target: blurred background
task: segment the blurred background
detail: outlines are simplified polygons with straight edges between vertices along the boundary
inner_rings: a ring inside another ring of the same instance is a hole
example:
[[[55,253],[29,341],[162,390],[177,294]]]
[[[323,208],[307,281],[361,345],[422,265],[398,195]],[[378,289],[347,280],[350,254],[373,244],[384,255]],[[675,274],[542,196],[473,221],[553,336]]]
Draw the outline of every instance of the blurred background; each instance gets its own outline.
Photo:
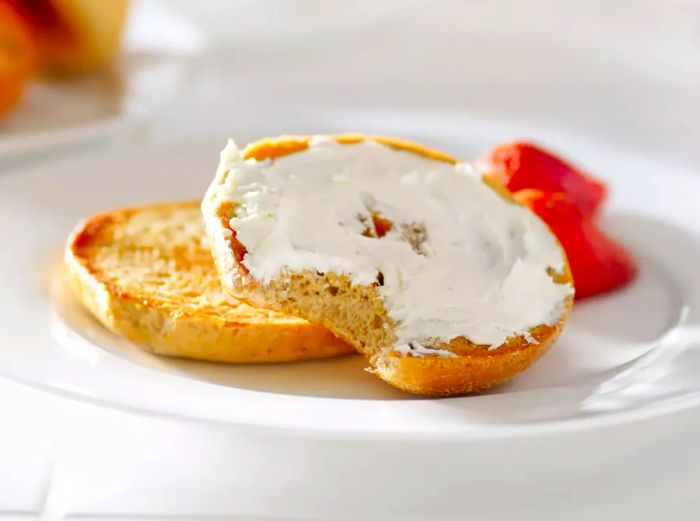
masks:
[[[362,106],[414,108],[433,107],[519,120],[533,125],[556,124],[573,131],[597,136],[614,144],[688,151],[695,149],[692,128],[696,118],[692,116],[700,73],[700,10],[693,0],[596,2],[541,0],[524,2],[515,0],[422,2],[414,1],[284,2],[208,2],[204,6],[184,0],[172,3],[206,28],[216,55],[209,56],[230,79],[220,96],[260,100],[265,103],[341,103]]]
[[[67,26],[64,51],[59,50],[61,39],[38,39],[38,82],[30,80],[24,98],[0,123],[0,133],[7,141],[13,133],[90,123],[118,111],[158,116],[169,134],[228,135],[232,118],[243,112],[284,110],[299,113],[297,131],[314,130],[314,118],[304,118],[302,107],[360,109],[380,117],[392,107],[401,111],[435,109],[476,118],[508,119],[529,127],[558,126],[567,132],[587,135],[615,146],[643,149],[665,157],[694,161],[700,158],[693,139],[698,125],[696,94],[700,76],[700,8],[695,0],[575,1],[540,0],[521,2],[516,0],[423,2],[416,0],[287,0],[133,0],[130,5],[124,0],[1,0],[42,13],[38,31],[56,31],[57,20]],[[125,25],[121,49],[117,48],[117,34],[123,18]],[[105,63],[115,71],[105,80]],[[1,80],[1,90],[9,89],[9,80]],[[100,80],[88,80],[90,73],[102,75]],[[192,59],[185,69],[182,56]]]
[[[570,136],[623,152],[640,153],[698,171],[700,124],[700,2],[693,0],[472,0],[0,0],[0,176],[27,164],[46,164],[79,150],[140,145],[197,142],[211,149],[211,172],[219,150],[229,136],[244,142],[269,134],[377,130],[406,137],[435,136],[433,142],[469,159],[486,145],[511,137]],[[0,379],[0,520],[74,518],[87,519],[213,519],[243,510],[251,518],[325,518],[306,503],[259,505],[251,477],[226,471],[243,464],[260,481],[267,473],[252,456],[242,462],[233,449],[241,434],[109,410],[43,394]],[[606,520],[605,512],[679,516],[684,505],[697,507],[697,467],[691,467],[678,432],[697,433],[697,417],[660,422],[658,443],[633,448],[643,453],[633,480],[608,488],[603,479],[615,470],[580,469],[587,480],[565,488],[570,469],[548,467],[549,477],[561,483],[560,500],[584,505],[577,512]],[[539,451],[556,447],[564,455],[588,448],[587,442],[541,441]],[[484,133],[484,143],[464,142],[458,129],[466,123]],[[279,439],[260,437],[259,450],[278,446],[272,457],[286,462]],[[337,452],[340,463],[362,459],[362,448]],[[289,468],[285,491],[294,491],[296,469]],[[309,451],[311,444],[295,439],[293,450]],[[538,500],[527,497],[517,505],[534,508]],[[632,439],[615,431],[618,448]],[[526,454],[532,447],[517,445],[511,454]],[[318,504],[332,504],[332,490]],[[601,451],[613,463],[617,454]],[[244,498],[230,490],[247,490]],[[594,504],[603,510],[584,510]]]

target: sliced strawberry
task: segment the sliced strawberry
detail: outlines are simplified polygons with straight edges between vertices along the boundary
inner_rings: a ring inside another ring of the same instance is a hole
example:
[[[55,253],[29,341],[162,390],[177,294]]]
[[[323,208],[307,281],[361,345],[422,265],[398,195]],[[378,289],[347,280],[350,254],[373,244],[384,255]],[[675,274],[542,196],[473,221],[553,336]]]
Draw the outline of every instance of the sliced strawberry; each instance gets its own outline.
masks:
[[[542,148],[523,140],[498,145],[486,153],[479,162],[489,175],[493,176],[511,192],[527,189],[535,189],[547,192],[564,192],[580,208],[584,215],[593,215],[605,198],[607,190],[605,185],[588,174]]]
[[[637,270],[636,263],[628,251],[598,228],[590,216],[585,215],[578,205],[578,201],[561,192],[548,193],[541,190],[528,189],[515,192],[513,197],[530,208],[547,223],[562,245],[567,255],[573,276],[577,299],[613,290],[626,284],[635,277]]]

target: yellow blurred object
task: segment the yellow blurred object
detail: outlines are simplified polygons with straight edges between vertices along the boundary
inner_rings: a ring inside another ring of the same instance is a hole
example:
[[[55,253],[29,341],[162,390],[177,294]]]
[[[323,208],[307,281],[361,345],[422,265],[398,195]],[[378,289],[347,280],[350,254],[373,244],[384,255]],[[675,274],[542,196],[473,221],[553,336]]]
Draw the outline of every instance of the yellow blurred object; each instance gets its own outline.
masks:
[[[4,0],[0,0],[0,117],[11,110],[19,101],[34,70],[34,43],[32,39],[31,30],[27,22],[13,6]]]
[[[61,75],[89,72],[108,63],[118,51],[128,6],[128,0],[22,0],[22,4],[34,22],[41,68],[48,74]]]

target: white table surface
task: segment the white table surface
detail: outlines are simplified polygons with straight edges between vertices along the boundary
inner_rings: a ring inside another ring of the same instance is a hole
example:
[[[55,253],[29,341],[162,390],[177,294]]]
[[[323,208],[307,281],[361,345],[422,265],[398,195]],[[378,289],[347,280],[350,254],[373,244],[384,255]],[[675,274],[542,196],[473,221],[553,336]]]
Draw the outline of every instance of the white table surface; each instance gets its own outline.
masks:
[[[233,118],[261,111],[294,110],[311,103],[317,108],[342,104],[364,110],[392,108],[406,112],[433,108],[476,117],[508,118],[525,124],[553,126],[690,166],[700,161],[697,95],[700,76],[700,11],[689,2],[592,2],[585,8],[559,2],[505,2],[421,4],[369,19],[366,28],[322,33],[315,39],[296,35],[247,46],[236,37],[236,10],[213,14],[180,0],[178,5],[211,26],[210,38],[222,48],[205,59],[192,83],[192,94],[162,114],[148,129],[79,148],[136,147],[143,140],[167,142],[195,139],[211,143],[213,154],[227,136]],[[420,449],[383,447],[381,459],[369,447],[348,442],[337,444],[233,430],[228,427],[150,418],[72,401],[0,380],[0,520],[77,518],[84,519],[288,519],[423,519],[434,488],[413,486],[406,476],[392,477],[386,462],[415,454],[417,466],[430,476],[431,459],[466,457],[469,447],[435,447],[429,458]],[[562,505],[569,505],[567,519],[697,519],[700,501],[700,452],[695,449],[700,432],[700,411],[686,411],[654,421],[549,439],[522,440],[506,448],[488,444],[479,450],[494,464],[476,472],[465,463],[465,476],[431,476],[434,486],[453,487],[455,500],[436,508],[445,519],[460,518],[466,512],[481,512],[481,519],[560,519]],[[337,467],[366,464],[369,472],[386,472],[387,488],[380,496],[351,481],[343,491],[321,481],[314,490],[295,490],[296,475],[321,471],[315,465]],[[0,163],[0,175],[29,162],[49,165],[54,154],[69,155],[70,149]],[[493,481],[493,494],[470,496],[468,483],[476,478]],[[314,122],[300,114],[299,131],[313,130]],[[510,495],[498,495],[499,486]]]

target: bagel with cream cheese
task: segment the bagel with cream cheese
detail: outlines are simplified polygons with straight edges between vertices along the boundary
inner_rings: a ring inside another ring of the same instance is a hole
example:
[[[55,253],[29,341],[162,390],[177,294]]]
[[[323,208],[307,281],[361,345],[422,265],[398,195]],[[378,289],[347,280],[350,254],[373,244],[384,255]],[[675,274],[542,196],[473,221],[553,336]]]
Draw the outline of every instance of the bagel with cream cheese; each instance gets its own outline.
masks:
[[[394,138],[354,135],[297,137],[287,136],[255,142],[241,150],[231,141],[222,153],[218,172],[202,203],[205,224],[222,285],[233,296],[325,326],[367,356],[372,372],[399,389],[422,395],[443,396],[479,391],[506,381],[538,359],[557,338],[567,319],[573,299],[573,285],[565,254],[544,222],[509,196],[506,190],[445,153]]]

